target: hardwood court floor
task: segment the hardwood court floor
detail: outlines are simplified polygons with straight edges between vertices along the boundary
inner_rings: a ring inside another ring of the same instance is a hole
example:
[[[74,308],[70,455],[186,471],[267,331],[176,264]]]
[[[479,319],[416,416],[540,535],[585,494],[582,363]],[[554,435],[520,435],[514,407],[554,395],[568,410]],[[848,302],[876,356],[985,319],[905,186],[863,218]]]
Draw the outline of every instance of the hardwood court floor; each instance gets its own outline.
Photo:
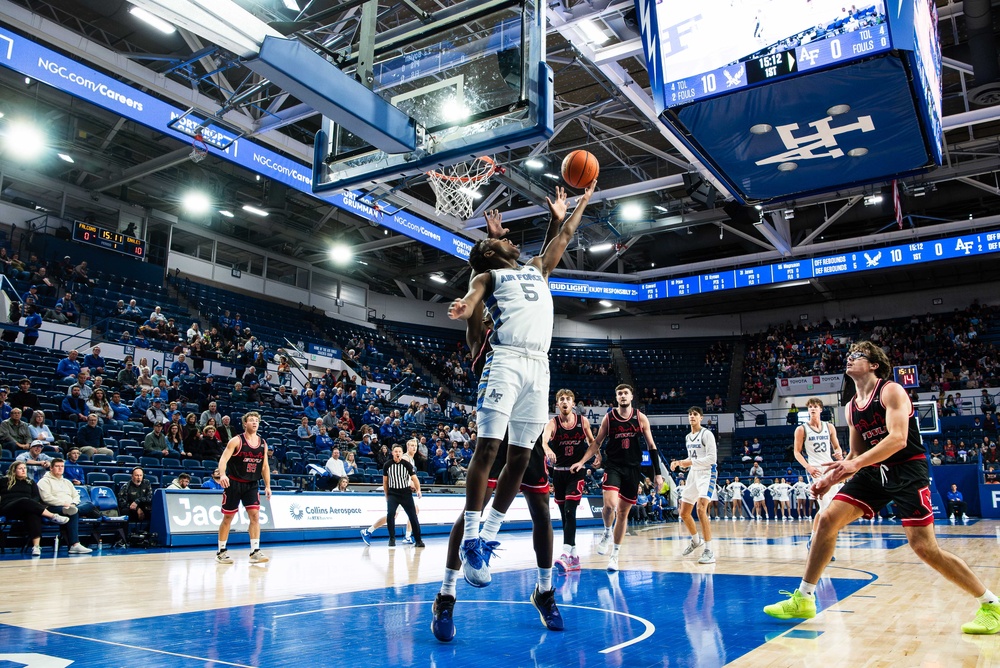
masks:
[[[800,624],[770,619],[759,608],[780,598],[779,589],[794,589],[801,575],[809,525],[803,522],[729,522],[715,522],[717,564],[706,567],[680,555],[687,540],[677,523],[640,528],[624,544],[619,575],[608,576],[592,530],[578,532],[584,571],[554,578],[567,628],[563,633],[547,632],[527,600],[536,577],[529,533],[501,534],[504,549],[494,561],[494,583],[483,590],[459,582],[456,618],[459,636],[450,644],[437,643],[429,632],[430,608],[443,568],[445,537],[431,537],[422,551],[406,546],[389,551],[382,537],[366,548],[360,540],[266,547],[271,563],[251,567],[243,547],[232,550],[236,565],[217,566],[211,550],[164,550],[53,558],[49,549],[40,560],[8,555],[0,560],[0,578],[6,591],[0,606],[0,665],[63,666],[468,666],[485,661],[505,666],[646,666],[973,667],[1000,666],[1000,636],[975,638],[961,634],[959,626],[973,616],[977,603],[922,564],[906,546],[900,525],[855,523],[842,533],[836,557],[818,591],[821,614]],[[1000,592],[1000,521],[978,521],[965,526],[937,525],[941,545],[968,561],[992,590]]]

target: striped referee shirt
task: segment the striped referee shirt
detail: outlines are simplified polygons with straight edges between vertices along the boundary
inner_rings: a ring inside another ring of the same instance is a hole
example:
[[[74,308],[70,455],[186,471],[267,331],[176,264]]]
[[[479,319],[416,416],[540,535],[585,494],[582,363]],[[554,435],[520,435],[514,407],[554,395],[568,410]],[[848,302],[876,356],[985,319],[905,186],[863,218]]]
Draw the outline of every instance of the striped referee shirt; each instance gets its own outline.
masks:
[[[382,472],[387,479],[387,491],[403,492],[407,492],[411,491],[411,478],[415,473],[413,466],[406,459],[402,459],[398,462],[391,460],[387,461]]]

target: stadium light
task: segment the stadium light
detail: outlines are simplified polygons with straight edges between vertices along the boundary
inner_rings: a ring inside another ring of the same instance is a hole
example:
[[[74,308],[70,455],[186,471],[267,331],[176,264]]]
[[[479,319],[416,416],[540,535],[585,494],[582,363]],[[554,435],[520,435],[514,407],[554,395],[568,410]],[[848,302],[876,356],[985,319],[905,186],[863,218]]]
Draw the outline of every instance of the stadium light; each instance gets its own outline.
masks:
[[[182,204],[185,210],[190,213],[196,215],[203,215],[208,213],[212,207],[211,201],[205,193],[200,191],[188,191],[182,198]]]
[[[39,157],[46,148],[45,136],[37,126],[29,122],[23,121],[13,121],[7,127],[4,134],[4,145],[11,157],[23,161],[30,161]]]
[[[263,217],[266,217],[270,214],[266,211],[248,204],[246,204],[241,207],[245,211],[252,214]]]
[[[614,247],[614,244],[609,242],[610,243],[603,243],[595,245],[590,247],[589,252],[604,252],[610,250]]]
[[[353,253],[349,247],[341,244],[332,247],[329,252],[330,259],[335,264],[340,265],[344,265],[351,261],[353,257]]]
[[[140,7],[133,6],[128,10],[131,14],[164,34],[174,34],[177,30],[172,24],[154,15]]]

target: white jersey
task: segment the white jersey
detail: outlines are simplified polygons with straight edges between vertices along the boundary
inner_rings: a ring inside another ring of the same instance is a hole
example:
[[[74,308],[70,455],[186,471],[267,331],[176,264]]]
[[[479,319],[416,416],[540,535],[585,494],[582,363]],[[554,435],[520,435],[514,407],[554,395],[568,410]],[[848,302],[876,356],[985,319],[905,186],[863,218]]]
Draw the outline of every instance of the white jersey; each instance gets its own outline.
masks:
[[[788,501],[790,497],[791,486],[786,483],[782,483],[778,482],[771,485],[768,489],[771,493],[774,500],[777,501]]]
[[[809,485],[804,482],[797,482],[791,487],[794,491],[794,497],[797,499],[805,499],[809,498]]]
[[[504,269],[492,270],[493,292],[485,299],[485,305],[493,320],[490,342],[494,348],[505,346],[521,348],[536,352],[547,353],[551,343],[554,316],[553,301],[547,282],[539,269],[529,264],[515,269]]]
[[[764,501],[765,497],[766,488],[763,484],[759,483],[752,483],[748,488],[752,498],[755,502],[760,501]]]
[[[830,424],[822,421],[819,431],[815,430],[807,423],[802,426],[805,432],[805,437],[803,443],[803,452],[810,466],[818,467],[823,464],[833,462],[832,441],[830,435]]]
[[[709,473],[715,470],[717,459],[717,453],[716,442],[713,434],[709,429],[702,428],[696,433],[688,433],[685,440],[688,456],[692,463],[691,470],[692,474],[697,473]]]

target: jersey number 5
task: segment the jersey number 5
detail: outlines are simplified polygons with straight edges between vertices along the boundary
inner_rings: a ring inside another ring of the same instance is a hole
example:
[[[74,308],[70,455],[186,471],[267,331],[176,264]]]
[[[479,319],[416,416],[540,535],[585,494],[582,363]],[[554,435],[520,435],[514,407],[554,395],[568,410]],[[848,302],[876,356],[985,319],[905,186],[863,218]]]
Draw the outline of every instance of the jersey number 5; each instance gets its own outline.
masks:
[[[540,298],[533,286],[527,283],[520,283],[526,301],[536,301]]]

